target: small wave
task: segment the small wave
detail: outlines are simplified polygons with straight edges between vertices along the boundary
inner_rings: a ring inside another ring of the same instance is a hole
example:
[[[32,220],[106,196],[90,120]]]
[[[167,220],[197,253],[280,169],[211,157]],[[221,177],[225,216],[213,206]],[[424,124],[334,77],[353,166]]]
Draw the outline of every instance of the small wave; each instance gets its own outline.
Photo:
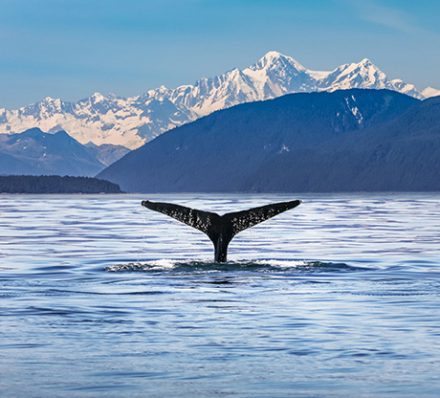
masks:
[[[344,263],[298,260],[285,260],[269,259],[250,261],[231,261],[224,263],[218,263],[198,261],[187,262],[180,260],[164,259],[141,262],[134,262],[114,264],[104,268],[108,272],[150,272],[169,271],[192,272],[239,271],[281,271],[296,270],[300,272],[333,272],[354,271],[369,270],[370,268],[355,266]]]
[[[146,262],[134,262],[118,264],[111,265],[106,267],[105,270],[109,272],[133,271],[132,272],[138,271],[142,272],[143,271],[166,270],[171,270],[175,268],[178,264],[178,262],[171,260],[167,260],[163,259],[163,260],[150,261]]]

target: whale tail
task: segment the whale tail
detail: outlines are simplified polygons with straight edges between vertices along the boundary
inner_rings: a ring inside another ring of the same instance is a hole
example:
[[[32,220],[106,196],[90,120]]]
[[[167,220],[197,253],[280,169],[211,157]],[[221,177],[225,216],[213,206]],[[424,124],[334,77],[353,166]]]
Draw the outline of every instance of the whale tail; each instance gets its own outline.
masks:
[[[169,203],[142,201],[142,205],[147,208],[167,215],[200,231],[205,233],[213,243],[215,251],[215,262],[226,262],[227,258],[227,249],[230,242],[235,235],[244,230],[269,219],[281,213],[296,207],[302,202],[298,200],[276,203],[237,212],[229,213],[220,216],[216,213],[203,211]]]

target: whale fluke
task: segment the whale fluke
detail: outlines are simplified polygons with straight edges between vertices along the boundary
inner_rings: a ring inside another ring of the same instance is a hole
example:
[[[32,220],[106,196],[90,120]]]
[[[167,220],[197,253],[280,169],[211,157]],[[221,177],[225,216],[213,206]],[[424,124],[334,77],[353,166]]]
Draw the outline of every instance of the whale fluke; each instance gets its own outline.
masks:
[[[215,262],[225,262],[227,259],[227,249],[230,242],[235,235],[248,228],[252,227],[281,213],[294,208],[298,206],[301,202],[299,199],[293,201],[276,203],[254,208],[248,210],[224,214],[220,216],[216,213],[203,211],[169,203],[142,201],[142,205],[147,208],[167,215],[198,230],[207,234],[214,245],[215,251]]]

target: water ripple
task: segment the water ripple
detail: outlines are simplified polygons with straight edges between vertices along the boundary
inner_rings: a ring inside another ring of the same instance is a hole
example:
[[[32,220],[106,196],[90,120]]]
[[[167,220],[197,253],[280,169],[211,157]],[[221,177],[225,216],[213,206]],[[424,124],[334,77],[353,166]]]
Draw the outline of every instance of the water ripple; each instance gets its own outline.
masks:
[[[0,209],[0,396],[56,397],[193,396],[278,397],[437,397],[440,386],[438,371],[440,367],[440,265],[440,194],[384,194],[318,195],[148,195],[80,195],[62,196],[2,195]],[[139,206],[142,199],[169,201],[222,213],[295,198],[303,199],[302,206],[237,235],[230,244],[229,263],[214,264],[212,243],[203,234]]]

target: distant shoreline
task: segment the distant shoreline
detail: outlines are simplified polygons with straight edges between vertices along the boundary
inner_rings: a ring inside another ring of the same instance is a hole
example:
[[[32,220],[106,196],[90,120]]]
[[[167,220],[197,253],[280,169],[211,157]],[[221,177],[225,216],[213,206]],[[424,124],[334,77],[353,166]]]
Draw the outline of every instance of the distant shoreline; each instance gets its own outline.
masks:
[[[118,185],[106,180],[89,177],[82,177],[60,176],[55,175],[47,176],[14,175],[8,176],[0,176],[0,193],[15,194],[94,194],[123,193]]]

